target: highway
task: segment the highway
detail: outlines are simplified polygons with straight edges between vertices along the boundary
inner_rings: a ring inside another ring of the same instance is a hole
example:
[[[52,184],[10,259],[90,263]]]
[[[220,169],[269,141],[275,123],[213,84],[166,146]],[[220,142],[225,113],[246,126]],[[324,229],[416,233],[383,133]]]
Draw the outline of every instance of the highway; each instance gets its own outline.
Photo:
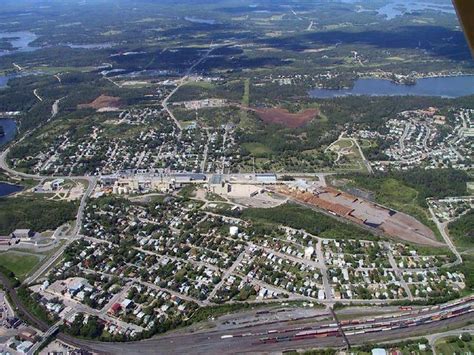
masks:
[[[80,230],[82,223],[84,212],[88,199],[94,190],[96,185],[97,179],[93,177],[88,178],[88,188],[83,195],[81,199],[80,205],[77,212],[76,219],[73,230],[66,240],[66,242],[45,262],[35,271],[32,275],[25,279],[24,284],[32,284],[52,266],[60,259],[65,249],[74,241],[80,238]]]
[[[178,84],[162,102],[162,105],[164,109],[172,119],[178,129],[178,141],[181,137],[182,131],[182,127],[180,122],[176,118],[173,113],[171,109],[169,109],[168,102],[175,94],[186,82],[190,75],[194,69],[196,67],[207,59],[213,50],[219,47],[211,45],[209,50],[186,71],[185,75],[178,81]]]
[[[456,257],[457,258],[456,262],[453,263],[453,265],[457,265],[462,263],[462,256],[457,250],[454,244],[449,236],[446,231],[448,223],[449,222],[442,223],[439,221],[430,204],[428,204],[430,213],[432,217],[433,222],[434,221],[444,240],[451,251]]]

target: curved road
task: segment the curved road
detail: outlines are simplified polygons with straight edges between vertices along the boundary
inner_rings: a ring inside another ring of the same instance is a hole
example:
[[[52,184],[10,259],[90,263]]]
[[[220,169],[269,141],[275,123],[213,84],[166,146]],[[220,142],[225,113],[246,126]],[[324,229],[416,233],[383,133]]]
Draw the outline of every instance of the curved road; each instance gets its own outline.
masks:
[[[13,176],[28,179],[39,180],[55,178],[56,179],[60,178],[78,181],[87,181],[88,186],[81,199],[76,218],[75,225],[66,243],[62,246],[45,262],[41,266],[34,274],[26,279],[24,283],[29,284],[35,281],[50,267],[59,259],[68,245],[78,238],[87,201],[96,186],[97,178],[92,176],[57,176],[37,175],[20,172],[13,169],[8,165],[7,158],[11,148],[31,135],[33,131],[28,131],[23,137],[1,152],[0,157],[0,168]],[[48,123],[59,113],[59,103],[64,97],[57,100],[53,103],[50,118],[45,122]]]

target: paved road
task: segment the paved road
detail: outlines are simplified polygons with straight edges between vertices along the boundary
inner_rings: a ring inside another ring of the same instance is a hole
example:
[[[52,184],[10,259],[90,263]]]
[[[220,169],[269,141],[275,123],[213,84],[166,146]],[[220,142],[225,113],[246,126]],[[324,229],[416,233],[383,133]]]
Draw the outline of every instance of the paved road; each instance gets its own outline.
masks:
[[[353,139],[353,141],[358,149],[362,160],[367,169],[370,174],[373,174],[373,170],[370,163],[365,156],[362,149],[361,148],[357,140],[358,139]]]
[[[391,266],[405,291],[410,301],[413,301],[413,296],[410,289],[403,276],[401,271],[398,266],[396,262],[392,252],[390,243],[385,243],[385,247],[387,250],[388,259]]]
[[[178,119],[177,120],[172,111],[168,105],[169,101],[175,94],[186,82],[193,70],[199,65],[206,60],[214,49],[218,48],[218,46],[213,46],[211,43],[211,48],[206,52],[204,56],[203,56],[190,67],[182,78],[178,82],[178,84],[162,102],[162,105],[165,110],[172,119],[179,130],[178,135],[178,140],[181,138],[182,128],[181,124]]]
[[[79,234],[82,222],[84,216],[84,212],[88,199],[91,195],[95,187],[97,181],[96,178],[88,178],[89,183],[87,189],[83,195],[78,210],[74,227],[66,241],[48,260],[41,265],[39,269],[34,272],[31,276],[25,279],[24,284],[31,284],[33,283],[61,258],[64,251],[72,242],[80,238]]]
[[[437,341],[444,338],[451,336],[459,336],[463,334],[464,333],[468,333],[474,336],[474,326],[470,325],[472,326],[463,327],[463,328],[450,331],[441,333],[433,334],[426,336],[433,351],[433,355],[437,355],[435,346]]]
[[[436,216],[430,204],[429,205],[429,210],[432,217],[433,222],[434,221],[442,236],[452,253],[456,256],[457,259],[454,265],[463,263],[462,262],[462,256],[457,250],[454,244],[446,231],[448,222],[442,223],[440,222]]]
[[[332,303],[334,299],[333,297],[331,285],[330,285],[327,273],[327,266],[326,266],[324,254],[322,244],[322,240],[319,240],[316,246],[316,252],[317,258],[319,262],[321,265],[320,271],[322,275],[323,284],[325,292],[325,298],[331,303]]]
[[[240,254],[231,266],[231,267],[226,270],[221,279],[221,280],[214,288],[208,296],[205,302],[206,303],[210,302],[214,298],[217,293],[227,280],[229,276],[231,276],[239,265],[240,263],[243,259],[245,255],[245,254],[249,252],[250,246],[247,246],[244,251],[240,253]]]
[[[38,90],[39,89],[34,89],[33,93],[37,99],[41,102],[43,101],[43,98],[39,95]]]

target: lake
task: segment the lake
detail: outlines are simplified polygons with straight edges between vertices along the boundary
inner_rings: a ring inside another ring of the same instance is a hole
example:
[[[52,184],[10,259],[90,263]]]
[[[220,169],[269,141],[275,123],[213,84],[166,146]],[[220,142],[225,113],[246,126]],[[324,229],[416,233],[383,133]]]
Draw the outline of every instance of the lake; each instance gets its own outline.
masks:
[[[17,132],[17,127],[16,123],[13,119],[5,118],[1,118],[0,121],[0,126],[2,126],[5,133],[5,135],[0,137],[0,147],[12,140],[15,136]]]
[[[28,52],[33,51],[38,49],[38,47],[33,47],[29,45],[39,37],[35,33],[24,31],[20,32],[0,32],[0,39],[7,38],[12,38],[9,41],[14,48],[14,50],[0,50],[0,56],[3,56],[20,52]]]
[[[375,10],[378,15],[384,16],[388,20],[392,20],[398,16],[402,16],[405,14],[420,11],[434,11],[451,14],[456,14],[451,2],[447,0],[443,3],[439,3],[428,0],[388,0],[385,5],[382,6]],[[339,0],[344,3],[357,4],[362,5],[364,2],[360,0]],[[362,11],[371,11],[366,9],[362,9]],[[360,8],[357,12],[361,12]]]
[[[0,90],[3,88],[7,87],[9,80],[14,78],[28,75],[30,73],[24,72],[20,73],[15,73],[4,75],[0,75]],[[31,74],[35,74],[33,73],[31,73]]]
[[[13,75],[0,75],[0,88],[2,88],[6,87],[9,80],[12,76]]]
[[[7,183],[0,182],[0,197],[3,197],[14,193],[19,192],[23,190],[23,187],[18,185],[14,185]]]
[[[466,76],[438,77],[418,79],[415,85],[404,85],[396,84],[388,80],[378,79],[357,79],[353,88],[336,90],[330,89],[316,89],[310,90],[309,95],[313,98],[330,98],[356,95],[379,96],[437,96],[447,98],[453,98],[470,95],[474,95],[474,76],[464,75]]]
[[[385,5],[378,9],[377,12],[380,15],[385,16],[387,20],[391,20],[398,16],[404,15],[406,13],[410,13],[416,11],[436,11],[446,13],[455,14],[455,11],[450,1],[446,1],[446,4],[433,3],[428,1],[417,1],[395,0],[391,0]]]

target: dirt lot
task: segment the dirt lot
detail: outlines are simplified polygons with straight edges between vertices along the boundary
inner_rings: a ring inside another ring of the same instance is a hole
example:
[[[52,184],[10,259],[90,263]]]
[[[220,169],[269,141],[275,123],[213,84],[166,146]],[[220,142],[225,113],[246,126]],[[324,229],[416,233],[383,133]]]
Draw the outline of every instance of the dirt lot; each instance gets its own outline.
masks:
[[[308,109],[304,111],[297,113],[290,113],[288,110],[279,108],[273,108],[269,109],[250,109],[255,112],[265,123],[279,124],[291,128],[297,128],[303,126],[318,116],[320,110],[316,109]]]
[[[278,192],[291,198],[330,212],[335,215],[342,217],[361,225],[379,230],[390,236],[403,240],[423,245],[438,246],[444,245],[437,241],[433,231],[414,218],[406,214],[396,211],[390,210],[377,204],[332,188],[322,188],[315,191],[305,192],[279,187]]]
[[[98,97],[95,100],[90,103],[86,104],[82,104],[78,105],[79,110],[80,109],[85,109],[90,108],[98,110],[100,109],[109,108],[119,108],[121,105],[121,99],[118,97],[109,96],[105,95],[102,95]]]

